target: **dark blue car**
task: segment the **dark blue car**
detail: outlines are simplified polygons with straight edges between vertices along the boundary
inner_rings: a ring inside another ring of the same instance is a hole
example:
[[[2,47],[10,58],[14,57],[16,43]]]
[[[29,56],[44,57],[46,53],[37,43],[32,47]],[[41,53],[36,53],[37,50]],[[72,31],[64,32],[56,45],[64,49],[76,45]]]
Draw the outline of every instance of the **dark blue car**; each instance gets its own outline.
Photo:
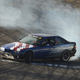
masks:
[[[0,47],[0,51],[2,55],[2,57],[8,58],[12,58],[15,59],[13,58],[25,59],[25,62],[28,63],[32,60],[35,59],[47,59],[60,58],[61,61],[63,61],[67,62],[70,58],[70,57],[75,55],[76,51],[76,43],[74,42],[70,42],[66,40],[61,37],[56,35],[46,34],[29,34],[29,35],[23,38],[18,42],[14,42],[4,45]]]

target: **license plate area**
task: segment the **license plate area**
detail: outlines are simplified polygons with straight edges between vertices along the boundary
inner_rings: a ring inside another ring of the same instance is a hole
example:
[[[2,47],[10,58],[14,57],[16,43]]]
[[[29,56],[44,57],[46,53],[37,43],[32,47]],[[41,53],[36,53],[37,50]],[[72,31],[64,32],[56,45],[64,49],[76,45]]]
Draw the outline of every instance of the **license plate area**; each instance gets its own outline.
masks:
[[[2,52],[2,57],[7,58],[14,59],[14,56],[9,53],[5,53],[7,52],[3,53]]]

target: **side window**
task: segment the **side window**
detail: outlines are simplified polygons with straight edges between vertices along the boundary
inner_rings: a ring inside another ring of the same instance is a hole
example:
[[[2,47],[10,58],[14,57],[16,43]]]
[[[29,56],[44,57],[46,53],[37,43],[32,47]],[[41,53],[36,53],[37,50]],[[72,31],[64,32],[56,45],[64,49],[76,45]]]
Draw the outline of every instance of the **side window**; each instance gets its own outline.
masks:
[[[53,38],[48,38],[44,40],[42,44],[42,46],[51,46],[55,45],[55,39]]]
[[[50,40],[50,46],[56,45],[55,44],[55,40],[56,39],[52,38]]]
[[[57,45],[66,44],[67,42],[67,41],[59,37],[56,37],[55,40],[55,45]]]

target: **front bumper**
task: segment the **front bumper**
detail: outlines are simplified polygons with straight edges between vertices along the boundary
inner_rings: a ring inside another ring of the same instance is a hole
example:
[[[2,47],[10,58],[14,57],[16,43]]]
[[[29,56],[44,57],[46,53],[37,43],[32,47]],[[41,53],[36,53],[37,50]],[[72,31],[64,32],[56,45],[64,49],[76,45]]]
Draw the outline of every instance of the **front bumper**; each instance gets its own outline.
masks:
[[[6,58],[13,59],[17,58],[18,60],[19,56],[18,54],[13,54],[1,51],[0,52],[1,57]]]

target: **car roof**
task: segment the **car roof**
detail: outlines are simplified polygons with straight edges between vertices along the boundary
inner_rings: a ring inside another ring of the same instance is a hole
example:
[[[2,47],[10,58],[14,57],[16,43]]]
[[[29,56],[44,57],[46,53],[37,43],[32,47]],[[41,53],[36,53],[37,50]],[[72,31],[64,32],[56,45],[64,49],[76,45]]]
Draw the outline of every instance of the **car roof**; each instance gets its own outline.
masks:
[[[36,33],[31,33],[30,35],[34,36],[45,37],[52,37],[57,36],[55,37],[60,37],[60,36],[53,34],[48,34]]]

